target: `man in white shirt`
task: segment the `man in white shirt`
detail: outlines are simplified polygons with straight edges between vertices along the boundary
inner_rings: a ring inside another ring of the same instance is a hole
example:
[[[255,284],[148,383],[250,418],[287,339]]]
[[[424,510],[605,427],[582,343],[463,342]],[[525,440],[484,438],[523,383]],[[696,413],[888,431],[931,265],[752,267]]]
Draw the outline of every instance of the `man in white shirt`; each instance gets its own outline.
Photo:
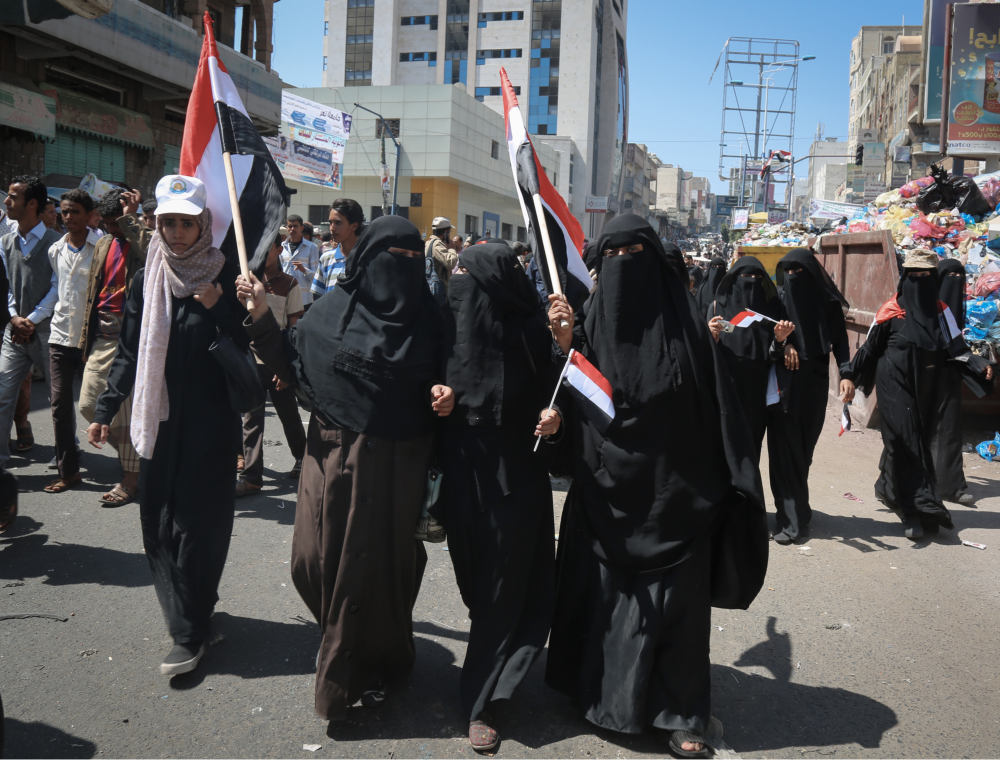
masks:
[[[303,236],[303,219],[297,215],[290,215],[287,220],[288,237],[283,242],[280,257],[282,271],[295,277],[300,287],[304,307],[307,311],[313,300],[311,292],[311,287],[314,276],[319,266],[320,255],[318,246],[310,240],[306,240]]]
[[[48,256],[57,280],[58,299],[51,320],[49,342],[51,386],[51,402],[58,476],[43,489],[49,493],[60,493],[83,482],[79,467],[79,453],[76,443],[76,413],[74,407],[73,380],[84,366],[84,353],[81,347],[85,319],[90,271],[98,238],[87,224],[94,207],[93,199],[83,190],[75,189],[63,194],[61,202],[61,215],[68,233],[48,249]]]
[[[56,278],[47,255],[49,247],[60,239],[59,233],[47,228],[39,218],[47,199],[47,189],[39,179],[26,175],[13,178],[5,204],[9,219],[16,223],[17,229],[0,238],[0,248],[9,279],[8,306],[11,320],[4,334],[0,358],[0,442],[9,434],[21,384],[34,363],[42,367],[48,391],[50,377],[48,351],[49,321],[58,297]],[[9,446],[0,445],[0,469],[5,465],[10,456]]]

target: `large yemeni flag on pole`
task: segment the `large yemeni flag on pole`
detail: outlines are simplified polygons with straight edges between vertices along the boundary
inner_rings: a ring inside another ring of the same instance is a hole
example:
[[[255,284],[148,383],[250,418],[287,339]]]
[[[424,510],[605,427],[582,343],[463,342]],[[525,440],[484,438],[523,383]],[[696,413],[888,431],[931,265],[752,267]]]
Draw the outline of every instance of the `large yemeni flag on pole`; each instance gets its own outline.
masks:
[[[285,183],[265,143],[251,121],[228,71],[218,54],[211,16],[206,12],[204,18],[204,35],[201,56],[187,111],[181,153],[180,174],[198,178],[205,184],[213,220],[213,243],[233,261],[237,255],[236,234],[223,155],[225,149],[230,153],[250,269],[259,275],[263,269],[269,249],[285,220]]]
[[[586,298],[593,284],[583,260],[584,234],[579,221],[572,215],[565,201],[551,183],[539,161],[525,127],[516,96],[505,70],[500,69],[507,140],[514,179],[531,246],[548,293],[565,293],[571,306],[578,308]],[[557,271],[558,287],[553,287],[553,277],[548,266],[545,245],[546,232]]]

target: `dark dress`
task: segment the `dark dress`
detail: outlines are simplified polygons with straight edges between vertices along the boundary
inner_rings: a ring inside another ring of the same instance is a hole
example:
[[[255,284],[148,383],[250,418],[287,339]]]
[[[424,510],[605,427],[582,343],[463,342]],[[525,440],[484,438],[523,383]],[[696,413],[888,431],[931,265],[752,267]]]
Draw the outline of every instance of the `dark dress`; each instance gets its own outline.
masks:
[[[793,322],[796,327],[789,340],[799,353],[799,368],[793,371],[786,369],[781,350],[775,354],[780,403],[768,407],[767,432],[770,483],[776,506],[776,528],[793,539],[808,531],[812,516],[809,494],[808,477],[816,445],[823,428],[830,389],[830,357],[832,353],[842,379],[852,379],[848,339],[843,309],[846,302],[813,255],[804,249],[796,249],[779,262],[779,266],[795,264],[803,267],[803,272],[793,275],[785,274],[781,296],[782,318]]]
[[[140,461],[139,498],[144,547],[153,576],[154,586],[174,643],[200,646],[207,638],[232,533],[235,503],[235,474],[232,466],[239,449],[239,416],[231,409],[223,368],[207,351],[221,329],[243,348],[250,343],[241,324],[243,309],[236,297],[234,284],[239,266],[227,261],[217,279],[224,293],[212,309],[207,309],[192,297],[171,299],[171,330],[164,369],[170,418],[160,423],[152,459]],[[108,426],[134,386],[142,318],[145,269],[138,271],[131,285],[122,324],[121,340],[108,377],[108,387],[98,400],[94,421]]]
[[[442,515],[458,586],[472,622],[460,684],[462,713],[469,721],[476,720],[491,699],[509,699],[543,649],[549,633],[554,600],[555,566],[552,494],[546,464],[548,445],[533,453],[538,415],[549,401],[554,386],[552,341],[530,282],[518,268],[513,250],[491,243],[463,253],[462,262],[470,274],[456,274],[450,281],[445,381],[456,393],[456,409],[440,426],[439,462],[443,472],[441,499]],[[506,304],[490,297],[490,290],[505,295]]]
[[[652,228],[635,215],[623,215],[607,224],[602,234],[601,251],[643,242],[642,252],[604,259],[596,291],[583,310],[573,343],[611,383],[616,417],[606,429],[582,402],[563,401],[574,458],[574,479],[563,511],[557,559],[556,605],[545,678],[552,687],[571,696],[590,722],[612,730],[636,734],[650,727],[706,734],[710,715],[710,607],[747,608],[759,591],[767,567],[768,537],[753,443],[732,385],[703,317]]]
[[[358,239],[336,289],[319,299],[293,329],[282,332],[270,311],[256,322],[245,322],[256,353],[269,369],[295,388],[305,406],[312,410],[299,485],[291,560],[292,582],[322,630],[315,689],[315,713],[330,721],[346,719],[347,708],[368,692],[411,672],[415,659],[411,615],[428,555],[414,536],[424,499],[434,437],[430,394],[433,376],[440,375],[442,327],[440,311],[424,280],[424,259],[408,258],[387,251],[391,247],[422,251],[423,244],[414,225],[399,216],[377,218]]]

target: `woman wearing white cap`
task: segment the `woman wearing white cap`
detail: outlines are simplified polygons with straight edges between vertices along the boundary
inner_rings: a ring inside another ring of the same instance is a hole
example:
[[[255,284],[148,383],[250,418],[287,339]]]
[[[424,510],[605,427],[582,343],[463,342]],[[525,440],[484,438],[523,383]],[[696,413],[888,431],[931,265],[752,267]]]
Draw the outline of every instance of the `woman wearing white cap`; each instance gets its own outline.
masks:
[[[221,330],[245,349],[249,344],[233,285],[240,267],[212,245],[212,213],[206,206],[205,185],[195,178],[169,174],[157,184],[156,232],[150,241],[145,268],[137,272],[129,293],[118,350],[88,435],[93,446],[106,441],[110,425],[121,404],[135,386],[131,431],[132,441],[140,457],[140,511],[145,551],[153,574],[154,586],[175,645],[161,665],[161,674],[172,675],[193,670],[202,656],[233,527],[235,499],[232,466],[238,452],[238,416],[231,408],[223,367],[208,352]]]

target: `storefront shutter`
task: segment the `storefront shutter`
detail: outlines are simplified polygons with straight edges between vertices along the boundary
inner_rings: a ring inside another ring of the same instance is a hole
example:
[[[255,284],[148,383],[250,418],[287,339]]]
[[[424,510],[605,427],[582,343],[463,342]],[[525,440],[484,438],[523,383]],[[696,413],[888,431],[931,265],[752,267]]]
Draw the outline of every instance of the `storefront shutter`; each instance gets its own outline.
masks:
[[[79,177],[89,173],[95,173],[99,179],[116,182],[125,181],[125,146],[92,138],[57,129],[56,142],[47,146],[46,151],[47,173],[53,173]]]
[[[163,175],[179,174],[179,169],[181,150],[179,146],[164,144],[164,162]]]

